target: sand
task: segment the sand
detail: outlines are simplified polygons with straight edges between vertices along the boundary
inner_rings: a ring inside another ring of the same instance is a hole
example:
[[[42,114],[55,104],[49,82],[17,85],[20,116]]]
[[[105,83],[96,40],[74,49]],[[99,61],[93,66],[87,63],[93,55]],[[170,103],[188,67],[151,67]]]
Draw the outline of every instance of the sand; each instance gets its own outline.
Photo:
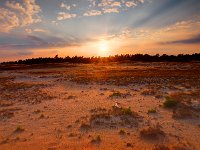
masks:
[[[199,116],[200,108],[200,63],[196,62],[192,63],[138,63],[121,63],[99,64],[76,64],[78,65],[64,64],[54,65],[52,64],[21,67],[5,66],[0,66],[0,149],[3,150],[37,150],[57,150],[61,149],[74,150],[116,150],[131,149],[135,150],[152,149],[187,149],[196,150],[200,149],[200,120]],[[169,108],[164,107],[164,103],[168,97],[178,102],[177,105]]]

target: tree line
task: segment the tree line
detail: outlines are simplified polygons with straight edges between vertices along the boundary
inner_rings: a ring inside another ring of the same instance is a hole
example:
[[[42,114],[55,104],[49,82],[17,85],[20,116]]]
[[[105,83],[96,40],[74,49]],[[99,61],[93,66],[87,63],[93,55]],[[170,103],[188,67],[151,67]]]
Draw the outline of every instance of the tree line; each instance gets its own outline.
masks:
[[[34,64],[53,63],[66,63],[64,62],[73,63],[98,63],[117,62],[121,62],[128,61],[132,62],[136,61],[147,62],[185,62],[196,61],[200,61],[200,53],[197,53],[193,54],[188,54],[170,55],[162,54],[164,55],[155,54],[157,55],[139,54],[133,54],[117,55],[105,57],[88,57],[78,56],[68,57],[70,56],[64,57],[60,57],[57,55],[54,57],[48,57],[44,58],[40,57],[38,58],[34,58],[22,60],[5,62],[1,63],[2,64],[27,64],[29,65]]]

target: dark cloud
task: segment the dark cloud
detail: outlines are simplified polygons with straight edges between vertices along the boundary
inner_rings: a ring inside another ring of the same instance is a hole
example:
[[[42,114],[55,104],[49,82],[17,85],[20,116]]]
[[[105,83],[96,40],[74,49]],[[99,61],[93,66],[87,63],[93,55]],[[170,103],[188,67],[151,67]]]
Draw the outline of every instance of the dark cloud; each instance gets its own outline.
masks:
[[[200,34],[196,36],[194,36],[194,37],[182,40],[171,41],[162,43],[163,44],[200,44]]]
[[[42,45],[43,44],[47,44],[47,42],[41,38],[33,35],[28,35],[27,37],[28,39],[36,44]]]
[[[55,36],[49,35],[44,35],[40,36],[36,35],[28,35],[20,39],[19,43],[0,43],[0,50],[7,49],[19,50],[22,49],[22,50],[27,49],[47,48],[58,47],[78,46],[80,46],[83,42],[83,40],[76,38],[70,36],[70,37],[63,38]]]
[[[146,15],[141,16],[135,19],[132,23],[132,27],[138,28],[141,27],[147,27],[151,26],[153,28],[161,28],[174,23],[178,21],[178,20],[182,20],[188,17],[190,17],[196,15],[200,13],[200,1],[198,0],[161,0],[163,1],[157,0],[153,0],[153,3],[151,3],[143,7],[143,9],[137,10],[136,15],[138,11],[139,12],[143,13]],[[145,11],[142,10],[146,9],[145,10]]]
[[[32,55],[34,53],[31,51],[23,51],[21,52],[17,52],[17,54],[15,55],[20,56],[25,56]]]

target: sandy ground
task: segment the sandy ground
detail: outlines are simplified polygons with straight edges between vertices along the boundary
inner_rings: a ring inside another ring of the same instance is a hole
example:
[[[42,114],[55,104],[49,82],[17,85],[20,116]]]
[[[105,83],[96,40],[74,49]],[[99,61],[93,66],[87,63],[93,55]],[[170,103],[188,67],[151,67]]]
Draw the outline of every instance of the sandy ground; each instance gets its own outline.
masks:
[[[45,65],[24,66],[20,65],[0,66],[0,149],[3,150],[54,150],[58,149],[73,150],[93,150],[97,149],[106,150],[119,150],[128,149],[141,150],[146,149],[163,150],[167,149],[182,150],[200,150],[200,120],[199,116],[200,108],[200,63],[123,63],[78,65],[62,64],[55,65],[51,64]],[[168,96],[176,101],[176,105],[168,107],[163,106]]]

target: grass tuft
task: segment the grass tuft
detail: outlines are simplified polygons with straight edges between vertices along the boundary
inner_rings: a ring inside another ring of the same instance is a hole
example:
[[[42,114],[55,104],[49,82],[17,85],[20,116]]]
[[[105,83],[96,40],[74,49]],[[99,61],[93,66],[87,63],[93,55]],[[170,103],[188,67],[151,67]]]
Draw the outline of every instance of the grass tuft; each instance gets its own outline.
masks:
[[[41,114],[39,118],[41,119],[45,118],[44,114]]]
[[[91,143],[98,144],[100,144],[101,140],[102,142],[100,135],[97,136],[91,140]]]
[[[21,127],[17,127],[14,132],[16,133],[20,133],[25,131],[25,129]]]
[[[109,97],[112,97],[110,98],[115,97],[121,97],[122,95],[123,94],[118,91],[116,91],[112,93]]]
[[[140,131],[140,136],[144,138],[156,139],[160,136],[165,136],[165,134],[161,129],[160,125],[158,124],[155,126],[150,126],[146,128],[144,128],[141,130]]]
[[[121,129],[119,132],[120,135],[125,135],[126,133],[124,129]]]
[[[165,99],[166,99],[164,103],[163,102],[163,107],[166,108],[172,108],[177,106],[178,102],[178,101],[175,100],[170,97],[166,97]]]
[[[156,109],[149,109],[148,111],[148,115],[150,113],[156,113],[157,112]]]
[[[128,115],[132,115],[133,113],[130,107],[128,108],[123,108],[122,110],[123,114]]]

